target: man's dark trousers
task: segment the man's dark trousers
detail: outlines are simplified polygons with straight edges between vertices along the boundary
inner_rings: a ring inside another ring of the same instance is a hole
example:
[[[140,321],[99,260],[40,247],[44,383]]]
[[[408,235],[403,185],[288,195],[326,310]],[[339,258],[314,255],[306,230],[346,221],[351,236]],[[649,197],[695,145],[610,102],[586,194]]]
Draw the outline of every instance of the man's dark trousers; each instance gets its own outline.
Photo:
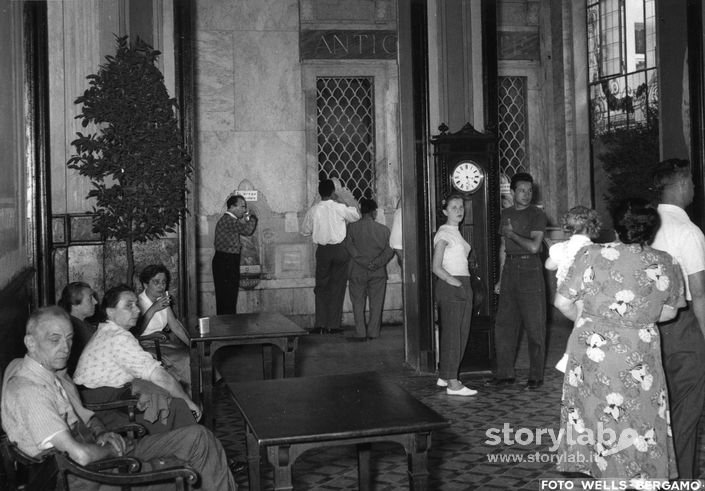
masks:
[[[212,268],[216,299],[216,311],[218,315],[232,314],[236,313],[240,276],[240,254],[227,253],[220,251],[216,251],[212,261]]]
[[[545,362],[546,328],[546,304],[545,283],[543,273],[543,265],[538,255],[528,254],[526,255],[507,255],[502,273],[498,309],[496,317],[494,335],[497,367],[495,377],[499,379],[515,378],[514,367],[517,351],[517,345],[522,326],[527,333],[530,364],[529,380],[542,381]]]
[[[705,404],[705,340],[691,307],[680,310],[677,319],[659,325],[660,330],[663,362],[668,387],[671,424],[677,463],[680,479],[694,479],[698,477],[696,454],[698,435],[698,423]]]
[[[342,311],[347,282],[350,256],[343,243],[330,245],[318,245],[316,252],[315,286],[314,290],[315,298],[315,323],[314,327],[335,330],[340,328],[342,317]]]

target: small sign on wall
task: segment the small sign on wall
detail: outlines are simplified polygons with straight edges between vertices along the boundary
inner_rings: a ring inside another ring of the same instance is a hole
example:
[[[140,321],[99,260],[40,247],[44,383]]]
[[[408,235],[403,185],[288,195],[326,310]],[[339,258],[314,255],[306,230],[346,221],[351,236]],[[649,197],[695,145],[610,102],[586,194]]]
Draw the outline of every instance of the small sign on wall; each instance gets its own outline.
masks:
[[[236,195],[240,195],[244,197],[246,201],[257,201],[258,199],[258,191],[256,190],[239,190],[235,192]]]
[[[261,273],[261,265],[256,264],[258,265],[241,265],[240,267],[240,271],[241,275],[249,276],[254,275],[260,275]]]

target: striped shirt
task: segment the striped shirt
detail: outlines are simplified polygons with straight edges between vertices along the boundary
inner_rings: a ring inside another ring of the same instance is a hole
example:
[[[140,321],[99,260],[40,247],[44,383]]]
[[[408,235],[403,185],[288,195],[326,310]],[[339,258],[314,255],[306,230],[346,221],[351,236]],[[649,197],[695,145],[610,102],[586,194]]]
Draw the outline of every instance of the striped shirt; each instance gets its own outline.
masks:
[[[18,448],[30,456],[34,456],[52,447],[51,441],[59,432],[70,431],[73,435],[79,426],[86,427],[83,423],[87,423],[94,413],[84,408],[74,384],[65,371],[55,372],[48,370],[30,356],[13,360],[8,366],[4,375],[2,395],[2,426],[9,439],[17,444]]]

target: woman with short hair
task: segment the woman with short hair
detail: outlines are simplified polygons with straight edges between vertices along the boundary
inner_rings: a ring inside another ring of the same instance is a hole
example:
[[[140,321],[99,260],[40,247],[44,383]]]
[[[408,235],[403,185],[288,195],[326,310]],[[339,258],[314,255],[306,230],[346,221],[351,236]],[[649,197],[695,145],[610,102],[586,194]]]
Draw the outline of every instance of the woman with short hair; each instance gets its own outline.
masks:
[[[143,418],[153,425],[147,427],[150,433],[165,431],[189,424],[200,418],[201,410],[191,399],[177,379],[172,375],[149,353],[142,348],[136,338],[129,332],[136,324],[140,314],[135,293],[127,285],[120,285],[105,292],[100,311],[102,321],[81,355],[74,376],[75,384],[83,386],[82,395],[87,403],[109,402],[140,394],[145,414],[137,421],[144,424]]]
[[[144,290],[138,295],[138,303],[142,316],[135,330],[138,337],[148,335],[157,332],[162,332],[169,340],[165,343],[160,343],[161,360],[167,370],[184,384],[186,390],[190,391],[190,353],[189,348],[190,340],[185,328],[177,318],[172,308],[173,299],[169,292],[171,277],[169,270],[162,264],[151,264],[142,270],[139,277]],[[147,345],[146,350],[154,354],[157,349]]]
[[[63,290],[58,305],[64,309],[70,316],[73,328],[73,341],[70,356],[67,362],[67,370],[69,375],[73,375],[81,353],[88,342],[96,330],[96,325],[86,320],[94,316],[97,303],[96,295],[90,285],[84,282],[77,281],[67,284]]]
[[[679,266],[669,254],[649,247],[660,225],[658,212],[644,200],[630,199],[620,204],[612,215],[617,240],[611,243],[588,245],[578,251],[565,279],[557,292],[554,304],[569,319],[576,321],[567,346],[568,360],[564,378],[561,414],[561,431],[564,435],[560,442],[558,470],[565,472],[581,472],[608,482],[617,479],[671,479],[676,477],[677,470],[668,414],[669,402],[662,362],[660,334],[656,324],[674,318],[679,308],[685,305],[683,280]]]

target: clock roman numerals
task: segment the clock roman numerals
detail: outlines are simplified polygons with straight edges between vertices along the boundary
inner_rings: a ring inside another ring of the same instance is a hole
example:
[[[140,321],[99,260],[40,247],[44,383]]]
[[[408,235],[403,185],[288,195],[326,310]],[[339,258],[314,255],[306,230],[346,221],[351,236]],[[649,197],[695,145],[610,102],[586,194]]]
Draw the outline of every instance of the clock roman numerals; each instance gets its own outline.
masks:
[[[451,178],[451,182],[456,189],[465,192],[472,192],[478,189],[484,179],[484,172],[478,165],[473,162],[466,161],[458,164],[452,172]]]

